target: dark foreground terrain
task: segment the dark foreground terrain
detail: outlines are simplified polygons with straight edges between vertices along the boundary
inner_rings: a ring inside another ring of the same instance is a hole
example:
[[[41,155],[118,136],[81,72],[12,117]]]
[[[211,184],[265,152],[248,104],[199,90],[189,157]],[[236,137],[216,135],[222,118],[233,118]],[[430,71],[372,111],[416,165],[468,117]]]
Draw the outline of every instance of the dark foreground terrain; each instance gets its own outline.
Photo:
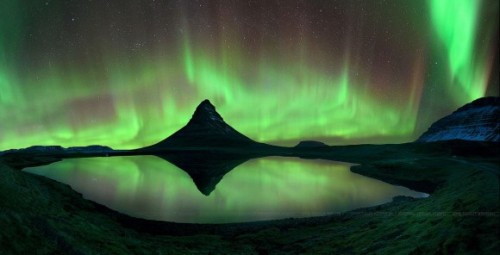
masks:
[[[359,163],[350,170],[361,174],[430,194],[429,198],[421,199],[395,197],[392,203],[324,217],[238,224],[206,225],[158,222],[136,219],[113,211],[87,200],[68,186],[45,178],[20,171],[23,167],[54,162],[61,158],[27,154],[0,156],[0,254],[493,254],[500,249],[499,232],[500,227],[499,206],[499,152],[498,143],[487,143],[452,141],[425,144],[415,143],[396,145],[368,145],[333,147],[302,147],[265,153],[310,158],[319,158]]]

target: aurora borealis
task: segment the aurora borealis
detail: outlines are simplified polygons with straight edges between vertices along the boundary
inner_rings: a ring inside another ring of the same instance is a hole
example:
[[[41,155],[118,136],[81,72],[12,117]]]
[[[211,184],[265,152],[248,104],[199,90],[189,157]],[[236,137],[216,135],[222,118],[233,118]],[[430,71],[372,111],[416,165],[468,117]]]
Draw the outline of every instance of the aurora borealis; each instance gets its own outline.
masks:
[[[152,144],[165,138],[187,123],[197,104],[209,98],[227,123],[254,140],[278,144],[293,144],[304,139],[316,139],[329,143],[402,142],[414,140],[434,121],[473,99],[488,95],[498,95],[498,0],[361,1],[149,1],[3,0],[0,4],[0,150],[38,145],[79,146],[93,144],[107,145],[116,148],[134,148]]]
[[[356,174],[349,171],[349,164],[322,160],[308,160],[273,157],[251,160],[235,168],[225,176],[209,196],[205,196],[198,190],[188,174],[168,162],[153,156],[70,159],[50,165],[27,169],[28,172],[45,176],[70,185],[86,198],[133,216],[141,218],[178,222],[205,223],[239,222],[296,217],[307,217],[344,212],[352,209],[376,205],[391,201],[394,196],[400,195],[425,198],[426,194],[413,191],[403,187],[390,185],[381,181]]]

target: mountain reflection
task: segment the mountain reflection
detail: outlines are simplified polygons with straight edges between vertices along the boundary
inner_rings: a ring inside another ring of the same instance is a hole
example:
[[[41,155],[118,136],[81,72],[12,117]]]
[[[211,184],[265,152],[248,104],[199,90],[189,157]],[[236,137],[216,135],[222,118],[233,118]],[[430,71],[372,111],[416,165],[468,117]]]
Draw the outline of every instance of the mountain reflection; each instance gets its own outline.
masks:
[[[235,154],[225,153],[219,153],[207,151],[200,152],[160,154],[154,155],[170,162],[187,173],[193,180],[199,191],[208,196],[215,188],[218,183],[222,180],[223,176],[239,165],[248,160],[250,158]]]

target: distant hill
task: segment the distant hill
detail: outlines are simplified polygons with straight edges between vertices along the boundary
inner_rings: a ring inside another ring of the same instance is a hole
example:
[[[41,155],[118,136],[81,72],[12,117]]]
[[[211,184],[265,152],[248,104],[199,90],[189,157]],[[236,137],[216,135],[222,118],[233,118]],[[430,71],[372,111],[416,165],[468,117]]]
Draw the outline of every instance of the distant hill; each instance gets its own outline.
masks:
[[[500,97],[485,97],[474,101],[461,107],[451,114],[439,120],[431,125],[429,129],[418,138],[416,142],[429,142],[450,140],[461,139],[459,140],[478,141],[500,142]]]
[[[324,148],[329,147],[329,146],[322,142],[316,141],[302,141],[298,143],[294,148],[301,149],[322,148]]]
[[[48,146],[34,145],[36,146],[31,146],[26,148],[16,149],[12,149],[4,151],[0,151],[0,154],[10,154],[14,153],[17,154],[21,154],[40,155],[38,154],[47,155],[59,155],[75,153],[82,153],[86,154],[95,153],[107,153],[115,151],[107,146],[96,145],[84,146],[71,147],[65,148],[61,146],[56,145]]]

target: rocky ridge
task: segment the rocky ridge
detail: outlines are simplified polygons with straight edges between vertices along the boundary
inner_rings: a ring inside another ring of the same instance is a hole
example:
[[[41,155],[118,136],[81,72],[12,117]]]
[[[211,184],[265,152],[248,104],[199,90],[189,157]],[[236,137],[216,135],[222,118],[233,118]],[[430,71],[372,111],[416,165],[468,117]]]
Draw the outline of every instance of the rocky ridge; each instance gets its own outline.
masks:
[[[417,142],[430,142],[461,139],[459,140],[477,141],[500,142],[500,97],[483,97],[461,107],[451,114],[433,123],[428,130],[417,139]]]

